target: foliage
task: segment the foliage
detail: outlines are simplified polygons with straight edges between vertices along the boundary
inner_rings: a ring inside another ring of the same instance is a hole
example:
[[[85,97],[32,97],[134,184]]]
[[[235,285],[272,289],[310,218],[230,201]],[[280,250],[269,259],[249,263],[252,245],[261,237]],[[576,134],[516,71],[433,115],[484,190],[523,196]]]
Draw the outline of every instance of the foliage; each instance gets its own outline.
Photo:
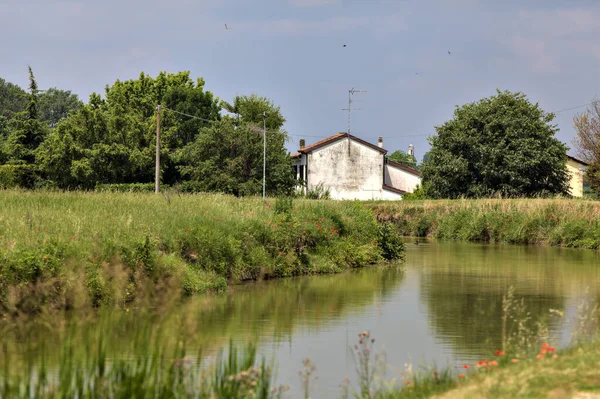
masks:
[[[419,185],[417,185],[412,193],[406,193],[402,195],[402,199],[405,200],[421,200],[426,199],[423,188]]]
[[[262,113],[266,112],[267,141],[266,146],[266,190],[268,194],[287,195],[291,193],[295,183],[291,172],[291,160],[284,145],[287,139],[287,133],[280,129],[285,121],[281,115],[279,108],[274,106],[267,98],[252,96],[237,96],[233,106],[226,104],[239,115],[240,119],[229,117],[202,128],[196,140],[185,147],[182,152],[182,164],[179,168],[183,177],[197,184],[201,191],[219,192],[239,196],[260,194],[262,190],[264,145],[263,140],[263,120]]]
[[[379,245],[381,248],[383,258],[387,260],[394,260],[403,259],[405,250],[405,245],[399,234],[396,233],[392,224],[388,222],[385,222],[379,225]]]
[[[417,161],[414,155],[410,155],[407,153],[401,150],[397,150],[388,156],[388,158],[401,164],[412,168],[417,169]]]
[[[5,117],[3,118],[10,119],[15,114],[24,110],[27,103],[27,93],[18,86],[0,78],[0,118]]]
[[[34,188],[38,179],[34,165],[9,165],[0,165],[0,189],[19,188],[29,189]]]
[[[41,121],[46,122],[52,127],[54,127],[62,119],[66,118],[70,112],[76,111],[82,104],[77,95],[68,90],[62,90],[55,88],[50,88],[39,95],[38,102],[38,111],[39,115],[37,119]]]
[[[200,79],[194,82],[187,71],[176,74],[160,73],[155,79],[143,73],[137,79],[122,82],[118,80],[106,88],[105,99],[94,93],[90,97],[89,103],[80,107],[60,122],[41,147],[38,156],[40,168],[50,180],[54,181],[62,188],[92,188],[99,184],[126,183],[147,183],[154,180],[156,121],[156,106],[161,103],[166,107],[161,118],[161,153],[162,181],[166,184],[172,184],[180,179],[177,169],[180,148],[193,139],[204,122],[176,114],[172,110],[211,120],[219,119],[218,104],[212,93],[204,90],[204,81]]]
[[[325,187],[323,182],[319,182],[314,188],[308,189],[306,193],[306,197],[307,199],[326,200],[331,198],[330,189]]]
[[[335,272],[367,265],[382,260],[382,249],[376,245],[379,238],[378,225],[371,211],[353,202],[320,202],[296,200],[298,205],[289,209],[269,199],[266,204],[260,199],[238,199],[226,196],[206,195],[158,195],[142,193],[74,193],[1,191],[0,232],[0,311],[10,309],[27,313],[26,309],[38,309],[30,303],[42,298],[58,308],[77,302],[72,296],[77,292],[84,292],[81,306],[108,304],[118,305],[142,298],[148,293],[158,299],[163,291],[174,297],[224,289],[229,282]],[[30,295],[32,289],[38,290],[36,295]],[[284,216],[274,210],[287,212]]]
[[[3,153],[9,163],[18,164],[32,164],[35,160],[35,152],[45,138],[47,132],[45,126],[38,119],[38,87],[31,69],[29,66],[29,77],[30,83],[29,88],[29,92],[27,96],[28,104],[25,110],[14,114],[13,118],[9,120],[7,128],[8,133],[4,143]]]
[[[551,123],[555,115],[546,113],[536,104],[531,104],[523,94],[497,91],[497,95],[456,108],[453,119],[436,128],[437,135],[430,137],[429,161],[422,166],[423,189],[426,196],[430,198],[488,197],[497,195],[513,197],[568,194],[568,176],[566,168],[566,146],[554,137],[558,129]]]
[[[575,116],[574,121],[575,128],[577,132],[577,137],[575,140],[579,155],[590,164],[585,173],[585,179],[590,185],[595,194],[600,194],[600,100],[594,100],[590,108],[583,113]]]
[[[483,200],[400,201],[393,203],[372,205],[379,220],[389,220],[394,223],[400,234],[408,236],[432,236],[440,239],[520,244],[543,244],[555,246],[596,249],[600,247],[600,210],[595,201],[558,199],[498,200],[489,199]]]

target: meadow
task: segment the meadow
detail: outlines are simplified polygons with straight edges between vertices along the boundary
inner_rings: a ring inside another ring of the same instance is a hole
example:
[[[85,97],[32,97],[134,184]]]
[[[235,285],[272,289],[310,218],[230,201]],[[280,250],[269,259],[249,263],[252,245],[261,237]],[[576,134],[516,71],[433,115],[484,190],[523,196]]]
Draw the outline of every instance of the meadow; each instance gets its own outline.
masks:
[[[555,198],[557,199],[492,199],[470,200],[427,200],[371,203],[367,205],[374,210],[379,220],[392,222],[399,233],[406,236],[423,237],[433,237],[439,239],[529,245],[544,245],[594,249],[600,248],[600,202],[588,200]]]
[[[280,199],[237,198],[223,195],[198,195],[167,193],[159,195],[143,193],[39,192],[11,190],[0,192],[0,314],[34,314],[42,308],[74,309],[123,304],[142,299],[154,302],[169,298],[226,290],[228,285],[245,281],[313,274],[332,273],[402,257],[404,248],[400,239],[389,226],[377,223],[372,211],[358,203]]]

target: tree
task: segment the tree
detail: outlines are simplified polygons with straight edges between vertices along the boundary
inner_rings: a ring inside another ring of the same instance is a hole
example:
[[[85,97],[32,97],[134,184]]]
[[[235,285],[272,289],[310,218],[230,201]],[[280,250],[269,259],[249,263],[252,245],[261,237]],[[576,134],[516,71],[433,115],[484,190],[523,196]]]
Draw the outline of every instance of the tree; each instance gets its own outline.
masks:
[[[592,189],[596,194],[600,194],[600,100],[594,100],[588,110],[574,117],[574,123],[577,133],[577,137],[575,143],[577,147],[578,155],[589,164],[585,174],[585,179],[589,182]]]
[[[13,118],[9,120],[7,128],[8,133],[4,145],[4,153],[9,162],[15,164],[32,164],[35,160],[35,152],[38,147],[43,141],[47,132],[44,125],[38,119],[38,87],[33,74],[31,67],[28,67],[29,73],[29,93],[27,93],[27,105],[25,110],[15,114]]]
[[[455,108],[453,119],[436,128],[437,135],[429,138],[431,148],[428,161],[422,167],[423,190],[426,196],[433,198],[484,197],[496,195],[511,196],[530,196],[568,193],[568,176],[566,168],[566,146],[554,137],[558,130],[556,126],[551,124],[555,114],[543,112],[537,104],[530,103],[524,94],[497,91],[497,95]]]
[[[13,115],[24,110],[27,104],[27,93],[18,86],[6,81],[0,77],[0,118],[11,119]]]
[[[204,79],[192,80],[188,71],[174,74],[161,72],[155,79],[141,72],[139,78],[122,82],[118,80],[111,86],[107,86],[105,98],[95,93],[90,96],[89,103],[78,108],[58,123],[56,128],[38,152],[39,164],[48,179],[56,182],[61,188],[92,188],[99,183],[142,183],[154,181],[156,123],[156,108],[158,104],[164,105],[161,117],[161,166],[163,183],[172,184],[182,179],[178,169],[182,148],[196,138],[201,126],[206,126],[207,121],[220,119],[218,101],[211,92],[204,90]],[[202,119],[195,119],[184,114]]]
[[[267,141],[266,156],[266,189],[269,194],[289,194],[295,185],[291,171],[291,160],[284,145],[288,137],[285,131],[281,129],[285,121],[279,108],[266,98],[253,95],[236,97],[233,104],[222,103],[229,111],[237,114],[236,118],[228,117],[207,127],[202,128],[196,140],[184,148],[183,164],[180,169],[183,175],[196,183],[201,191],[216,191],[240,196],[259,194],[262,190],[263,164],[263,112],[266,112]]]
[[[389,155],[388,158],[397,162],[403,165],[413,168],[417,169],[417,162],[415,157],[401,150],[398,150]]]
[[[67,117],[68,113],[77,110],[82,104],[77,95],[67,90],[62,90],[55,88],[51,88],[39,95],[38,104],[39,115],[38,119],[46,122],[52,127],[56,126],[59,120]]]

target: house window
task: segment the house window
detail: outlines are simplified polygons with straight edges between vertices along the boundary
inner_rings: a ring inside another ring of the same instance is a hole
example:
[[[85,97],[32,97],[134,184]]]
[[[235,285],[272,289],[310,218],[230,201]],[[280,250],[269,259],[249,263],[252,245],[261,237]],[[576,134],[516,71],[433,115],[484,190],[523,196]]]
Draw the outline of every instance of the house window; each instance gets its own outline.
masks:
[[[305,177],[305,167],[304,165],[300,165],[299,168],[299,180],[306,180]]]
[[[298,179],[298,167],[297,165],[293,165],[292,167],[292,171],[294,179]]]

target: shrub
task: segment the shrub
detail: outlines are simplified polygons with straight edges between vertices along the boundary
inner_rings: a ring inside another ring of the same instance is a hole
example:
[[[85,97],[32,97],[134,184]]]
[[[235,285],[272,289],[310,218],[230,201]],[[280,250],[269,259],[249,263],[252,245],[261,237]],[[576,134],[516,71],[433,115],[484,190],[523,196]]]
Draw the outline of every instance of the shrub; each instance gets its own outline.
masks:
[[[398,260],[404,258],[405,245],[400,236],[394,229],[393,225],[389,222],[385,222],[379,226],[379,245],[381,249],[383,258],[387,260]]]
[[[29,189],[34,188],[36,182],[39,178],[36,172],[34,165],[17,165],[7,164],[5,165],[0,165],[0,189],[20,188]]]

